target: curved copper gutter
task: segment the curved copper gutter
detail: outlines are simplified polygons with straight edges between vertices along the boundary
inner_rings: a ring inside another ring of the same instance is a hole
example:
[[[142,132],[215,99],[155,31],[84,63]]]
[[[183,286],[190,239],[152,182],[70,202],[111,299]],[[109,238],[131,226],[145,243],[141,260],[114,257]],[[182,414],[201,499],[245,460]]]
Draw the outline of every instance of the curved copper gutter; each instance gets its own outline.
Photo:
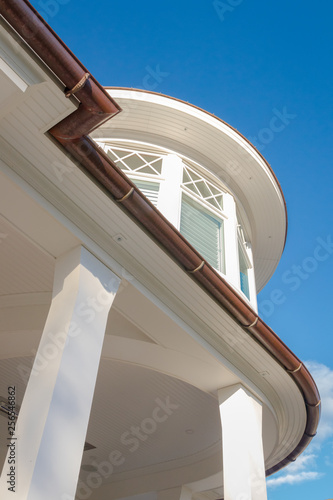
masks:
[[[87,72],[83,66],[26,0],[0,0],[1,14],[63,83],[67,89],[73,89],[80,81],[82,86],[76,93],[76,97],[81,101],[77,110],[50,130],[49,132],[109,193],[115,201],[120,203],[166,250],[222,307],[226,309],[243,328],[267,351],[279,362],[295,381],[303,395],[307,410],[307,422],[303,436],[295,449],[281,462],[266,472],[268,476],[295,459],[309,443],[316,432],[320,415],[320,402],[318,390],[308,370],[281,340],[231,287],[200,255],[119,169],[114,164],[102,150],[86,135],[107,119],[121,110],[94,78],[85,79]]]

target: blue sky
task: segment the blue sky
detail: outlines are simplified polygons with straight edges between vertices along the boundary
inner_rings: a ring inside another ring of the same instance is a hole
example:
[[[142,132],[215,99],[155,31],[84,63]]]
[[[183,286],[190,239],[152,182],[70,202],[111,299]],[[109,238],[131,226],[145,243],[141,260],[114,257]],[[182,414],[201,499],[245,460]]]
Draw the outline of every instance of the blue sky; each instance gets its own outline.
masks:
[[[333,4],[327,0],[317,3],[307,0],[269,2],[262,0],[191,1],[187,0],[147,1],[120,0],[92,2],[87,0],[33,0],[33,4],[89,70],[103,85],[142,88],[177,97],[210,111],[230,124],[255,143],[271,165],[281,184],[286,198],[289,220],[289,230],[285,251],[277,270],[270,282],[259,295],[260,314],[299,357],[309,363],[322,395],[323,405],[322,419],[318,434],[306,452],[290,467],[273,476],[268,483],[269,500],[326,500],[333,497],[333,329],[331,316],[332,302],[333,255],[332,95],[332,28]],[[278,132],[271,129],[271,121],[277,112],[285,116],[285,127]],[[275,305],[270,296],[275,289],[280,290],[281,303]]]

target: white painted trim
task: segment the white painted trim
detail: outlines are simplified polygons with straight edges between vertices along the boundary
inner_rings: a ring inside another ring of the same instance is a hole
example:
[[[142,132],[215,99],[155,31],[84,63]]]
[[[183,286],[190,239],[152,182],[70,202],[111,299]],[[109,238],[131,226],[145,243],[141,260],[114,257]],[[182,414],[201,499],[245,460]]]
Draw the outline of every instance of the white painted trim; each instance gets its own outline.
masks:
[[[10,67],[1,57],[0,59],[0,71],[4,71],[3,72],[22,92],[25,92],[28,87],[28,84]]]
[[[224,196],[224,208],[228,215],[228,219],[225,220],[224,227],[224,232],[225,246],[224,250],[225,254],[225,268],[227,279],[230,282],[235,286],[237,290],[240,290],[240,283],[239,266],[238,257],[237,234],[236,204],[233,196],[227,193]]]
[[[169,154],[163,157],[161,176],[165,179],[160,184],[158,203],[157,207],[166,218],[177,228],[179,227],[181,204],[181,190],[180,186],[182,181],[183,169],[183,164],[181,158],[175,154]]]

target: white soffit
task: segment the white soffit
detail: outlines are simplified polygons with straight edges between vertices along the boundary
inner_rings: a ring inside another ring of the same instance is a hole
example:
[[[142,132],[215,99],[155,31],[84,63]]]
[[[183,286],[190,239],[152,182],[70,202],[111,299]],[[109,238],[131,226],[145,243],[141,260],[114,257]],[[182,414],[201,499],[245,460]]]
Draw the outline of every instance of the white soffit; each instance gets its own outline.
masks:
[[[146,92],[113,88],[107,90],[124,111],[104,124],[92,134],[94,138],[137,140],[150,143],[173,150],[181,154],[188,156],[210,170],[226,184],[237,199],[249,222],[248,230],[253,247],[258,292],[265,285],[272,275],[279,261],[284,247],[286,231],[286,212],[282,192],[271,170],[257,151],[239,133],[217,118],[202,110],[183,102],[168,97]]]

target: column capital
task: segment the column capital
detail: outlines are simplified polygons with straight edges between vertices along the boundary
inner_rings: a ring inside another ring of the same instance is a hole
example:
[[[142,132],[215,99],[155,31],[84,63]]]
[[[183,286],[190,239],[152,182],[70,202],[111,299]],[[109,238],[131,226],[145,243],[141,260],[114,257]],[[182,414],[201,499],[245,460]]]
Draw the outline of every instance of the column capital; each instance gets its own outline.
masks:
[[[259,404],[262,405],[262,402],[258,396],[256,395],[250,390],[242,384],[241,383],[237,383],[230,386],[227,386],[223,388],[218,389],[217,393],[218,395],[218,400],[220,405],[231,397],[238,392],[240,393],[238,394],[243,394],[250,398],[251,398]]]

